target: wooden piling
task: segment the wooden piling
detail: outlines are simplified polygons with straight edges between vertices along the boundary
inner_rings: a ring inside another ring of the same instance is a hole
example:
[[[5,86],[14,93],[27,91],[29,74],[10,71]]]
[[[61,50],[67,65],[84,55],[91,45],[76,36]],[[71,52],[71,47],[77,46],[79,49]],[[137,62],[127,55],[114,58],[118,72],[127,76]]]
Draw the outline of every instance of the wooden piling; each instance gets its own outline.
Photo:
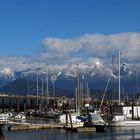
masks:
[[[71,129],[73,129],[73,126],[72,119],[70,111],[68,111],[69,117],[70,119]]]

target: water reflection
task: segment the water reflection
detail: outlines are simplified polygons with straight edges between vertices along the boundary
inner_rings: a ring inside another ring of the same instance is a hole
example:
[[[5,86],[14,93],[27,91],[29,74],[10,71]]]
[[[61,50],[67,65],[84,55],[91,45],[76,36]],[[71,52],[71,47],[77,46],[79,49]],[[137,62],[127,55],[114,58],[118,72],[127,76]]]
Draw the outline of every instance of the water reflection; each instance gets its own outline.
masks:
[[[5,137],[5,136],[1,131],[0,133],[0,140],[6,140]]]
[[[18,140],[60,140],[58,139],[65,140],[91,140],[95,139],[98,140],[123,140],[130,140],[140,139],[140,128],[136,127],[132,128],[128,127],[130,128],[107,128],[105,132],[101,133],[93,132],[86,133],[88,132],[79,133],[71,132],[72,131],[67,131],[63,129],[51,129],[37,130],[19,131],[5,131],[2,133],[0,133],[0,140],[13,140],[17,139]]]
[[[132,139],[130,140],[140,139],[140,128],[138,127],[121,127],[117,128],[108,128],[108,136],[110,136],[112,140],[113,139],[120,140],[121,139],[125,140]]]
[[[74,134],[70,131],[66,131],[66,140],[72,140],[72,136]]]

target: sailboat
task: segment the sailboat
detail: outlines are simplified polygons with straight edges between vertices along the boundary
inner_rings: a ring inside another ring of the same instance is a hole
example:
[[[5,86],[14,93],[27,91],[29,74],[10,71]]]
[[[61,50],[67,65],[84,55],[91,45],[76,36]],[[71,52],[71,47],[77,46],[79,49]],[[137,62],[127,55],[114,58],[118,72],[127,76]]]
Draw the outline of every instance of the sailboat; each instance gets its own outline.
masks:
[[[114,115],[110,117],[107,123],[108,123],[108,126],[113,126],[117,127],[120,126],[118,127],[122,126],[126,126],[124,127],[131,126],[140,126],[140,120],[131,120],[127,118],[125,114],[122,113],[122,114],[117,113],[119,114],[115,115]],[[120,96],[121,98],[121,93],[120,86],[121,88],[120,84],[121,86],[120,73],[120,63],[121,65],[120,58],[120,54],[121,54],[119,50],[119,59],[118,63],[119,65],[118,70],[119,72],[118,77],[119,89],[118,87],[119,98],[119,102],[118,102],[120,107],[123,108],[124,106],[125,105],[121,105]],[[131,110],[132,115],[133,117],[134,109],[133,111],[133,106],[131,106]],[[126,107],[129,108],[130,108],[130,107]]]
[[[71,120],[70,119],[70,117],[68,117],[68,120],[67,120],[66,117],[67,119],[66,114],[62,114],[60,117],[60,123],[65,124],[66,124],[66,121],[68,121],[68,125],[69,123],[70,125],[70,121],[71,121],[71,123],[72,123],[74,127],[82,127],[83,126],[83,122],[79,118],[78,116],[80,116],[80,86],[79,71],[79,66],[77,63],[77,87],[75,91],[76,91],[76,104],[75,102],[76,106],[76,112],[74,113],[70,113],[71,119]],[[70,112],[68,110],[65,112]]]

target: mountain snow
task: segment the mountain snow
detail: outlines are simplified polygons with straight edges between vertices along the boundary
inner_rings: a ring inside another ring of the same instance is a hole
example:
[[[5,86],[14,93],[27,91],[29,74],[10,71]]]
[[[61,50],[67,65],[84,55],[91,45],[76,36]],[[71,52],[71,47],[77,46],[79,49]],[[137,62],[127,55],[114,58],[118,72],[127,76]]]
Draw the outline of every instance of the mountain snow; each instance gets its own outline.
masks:
[[[117,76],[117,72],[116,75],[113,72],[111,67],[107,67],[107,66],[100,63],[95,63],[92,65],[79,65],[79,73],[82,77],[86,76],[86,77],[94,79],[95,77],[99,79],[102,78],[108,78],[108,77],[113,75],[113,77]],[[37,77],[37,73],[36,69],[28,69],[21,71],[13,71],[11,68],[7,67],[6,68],[2,68],[0,71],[0,87],[4,86],[8,83],[14,81],[15,79],[22,78],[31,80],[35,81]],[[72,79],[77,77],[77,65],[72,65],[70,66],[49,66],[49,70],[48,71],[49,75],[49,79],[50,81],[52,77],[57,77],[58,79],[62,79],[64,78],[68,80],[68,79]],[[125,63],[124,62],[121,66],[121,76],[125,75],[124,76],[126,77],[135,76],[139,74],[140,68],[136,66]],[[39,80],[44,79],[46,79],[46,73],[45,69],[47,68],[41,68],[43,69],[39,69],[38,72]]]
[[[0,78],[10,79],[13,80],[15,79],[15,75],[11,68],[4,68],[0,70]],[[4,80],[5,79],[3,79],[3,80]]]

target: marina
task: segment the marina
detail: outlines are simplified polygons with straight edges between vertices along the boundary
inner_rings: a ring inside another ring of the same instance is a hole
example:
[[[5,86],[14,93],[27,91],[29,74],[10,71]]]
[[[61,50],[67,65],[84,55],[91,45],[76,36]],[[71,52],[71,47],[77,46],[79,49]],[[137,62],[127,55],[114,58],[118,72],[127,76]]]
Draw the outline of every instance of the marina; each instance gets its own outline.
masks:
[[[106,85],[101,99],[96,100],[90,97],[89,88],[88,86],[85,86],[85,92],[82,92],[82,85],[81,87],[82,82],[79,65],[76,65],[77,75],[76,79],[75,98],[68,98],[64,96],[60,97],[55,96],[54,89],[54,83],[56,79],[53,79],[53,85],[52,96],[43,96],[43,91],[41,96],[39,96],[38,91],[38,78],[37,81],[37,95],[16,96],[14,95],[1,94],[0,97],[1,103],[0,101],[1,107],[0,122],[1,132],[6,134],[11,133],[21,132],[27,133],[33,131],[41,131],[39,132],[48,131],[51,133],[51,131],[57,131],[58,133],[62,131],[68,134],[72,135],[76,132],[77,134],[82,135],[90,133],[96,136],[100,132],[104,136],[112,137],[112,133],[111,135],[105,134],[111,131],[116,131],[115,127],[116,128],[120,128],[125,131],[129,130],[132,127],[136,127],[140,126],[140,122],[139,118],[140,114],[140,108],[138,102],[138,100],[134,102],[127,102],[121,101],[121,91],[120,86],[121,88],[120,71],[120,50],[119,53],[119,57],[118,83],[118,100],[105,100],[105,98],[108,88],[110,82],[113,75],[113,73],[109,77]],[[61,73],[57,75],[58,78]],[[42,88],[43,90],[43,83]],[[99,65],[99,63],[96,64]],[[48,81],[47,84],[48,87]]]
[[[0,93],[0,140],[140,140],[140,47],[140,0],[62,0],[0,0]]]

